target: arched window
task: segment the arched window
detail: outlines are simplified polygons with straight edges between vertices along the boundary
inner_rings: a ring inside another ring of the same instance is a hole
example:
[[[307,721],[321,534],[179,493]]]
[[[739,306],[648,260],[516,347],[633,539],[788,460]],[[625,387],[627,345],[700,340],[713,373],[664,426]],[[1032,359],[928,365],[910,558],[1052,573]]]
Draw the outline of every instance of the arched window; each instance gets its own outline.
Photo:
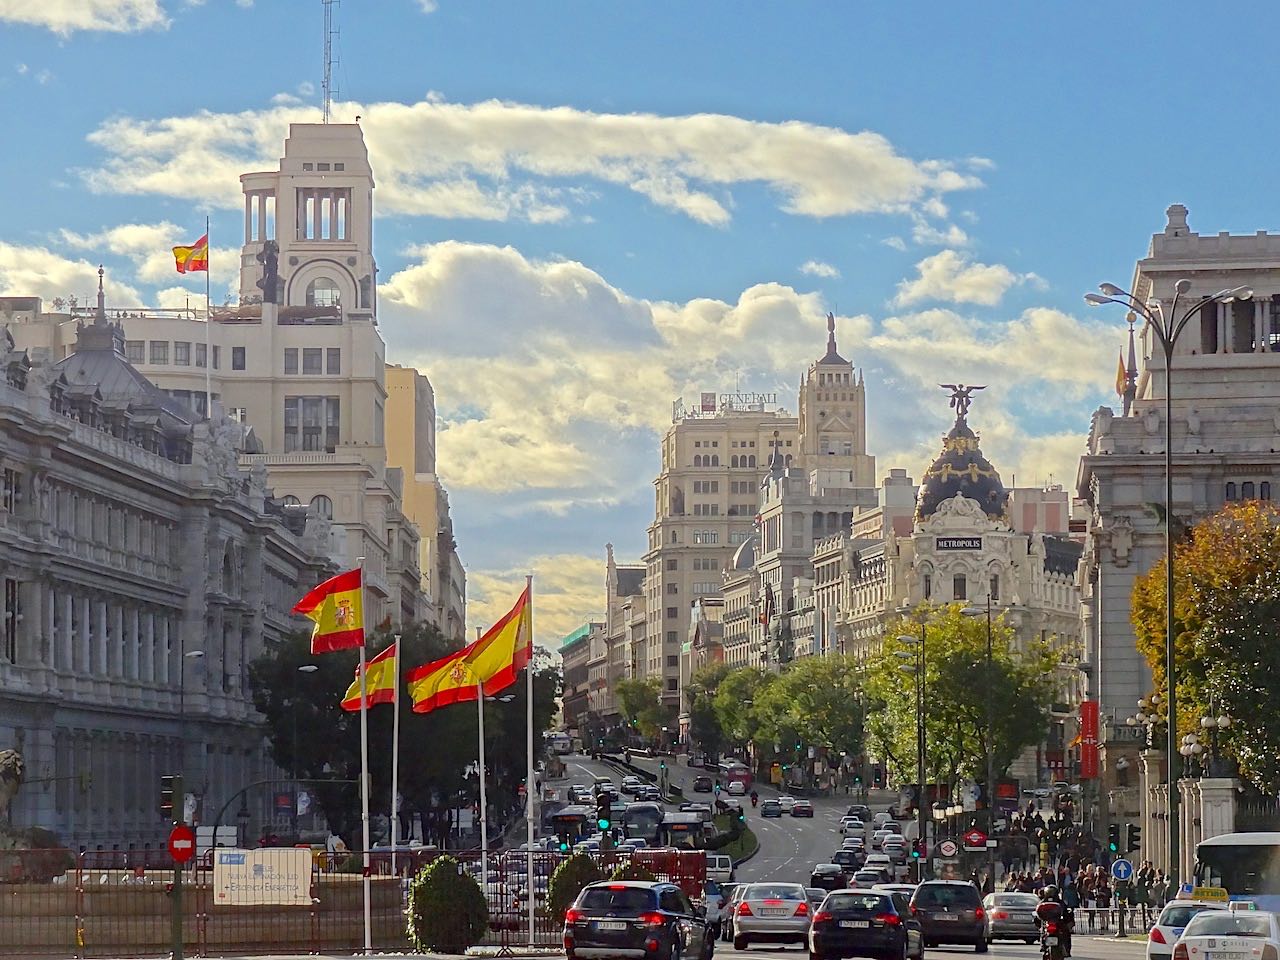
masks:
[[[333,520],[333,506],[332,501],[327,495],[316,495],[310,502],[311,507],[315,510],[317,514],[325,519],[329,520]]]
[[[301,502],[299,498],[293,495],[287,495],[282,499],[285,506],[295,506],[300,505]]]
[[[718,455],[712,455],[710,465],[719,467],[719,460]]]
[[[792,455],[786,455],[784,460],[784,464],[787,468],[791,468],[793,458]]]
[[[1266,481],[1262,481],[1260,484],[1260,490],[1259,495],[1262,500],[1267,501],[1271,500],[1271,487],[1270,483]]]
[[[756,467],[756,459],[755,455],[749,455],[747,466],[752,468]]]
[[[1241,497],[1245,500],[1252,500],[1255,496],[1255,484],[1251,481],[1246,481],[1241,483]]]
[[[735,455],[731,457],[731,468],[737,468],[739,465],[739,456]]]
[[[308,306],[330,307],[338,305],[340,292],[336,283],[328,277],[317,277],[308,284],[306,291],[306,302]]]
[[[1233,501],[1237,500],[1237,485],[1233,482],[1227,482],[1225,489],[1225,499],[1228,501]]]
[[[963,601],[967,600],[967,585],[965,575],[961,574],[953,576],[953,600],[958,601]]]
[[[693,459],[693,467],[702,467],[702,459],[701,455],[695,455]]]

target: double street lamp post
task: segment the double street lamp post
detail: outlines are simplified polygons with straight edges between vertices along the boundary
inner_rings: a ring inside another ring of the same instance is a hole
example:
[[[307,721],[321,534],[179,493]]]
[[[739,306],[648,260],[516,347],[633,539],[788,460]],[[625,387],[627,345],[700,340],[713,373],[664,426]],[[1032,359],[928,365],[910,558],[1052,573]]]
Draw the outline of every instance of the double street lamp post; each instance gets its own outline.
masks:
[[[1165,646],[1167,750],[1168,766],[1167,811],[1169,867],[1171,875],[1181,877],[1179,814],[1179,793],[1174,772],[1174,755],[1178,753],[1176,676],[1174,619],[1175,615],[1172,436],[1172,399],[1173,359],[1177,341],[1191,319],[1198,317],[1209,304],[1230,303],[1252,298],[1252,290],[1246,286],[1222,290],[1180,309],[1180,301],[1190,293],[1192,282],[1184,277],[1175,283],[1174,296],[1167,312],[1159,300],[1141,301],[1130,292],[1110,283],[1100,283],[1101,294],[1087,293],[1084,300],[1090,305],[1118,304],[1141,316],[1161,348],[1165,362],[1164,416],[1165,524],[1166,601]],[[1224,335],[1232,335],[1230,326]]]
[[[908,645],[911,649],[899,651],[898,656],[911,662],[901,664],[899,669],[915,677],[917,733],[917,768],[918,792],[916,804],[918,844],[920,848],[917,860],[917,882],[924,881],[925,861],[928,850],[926,839],[926,766],[925,761],[927,746],[925,695],[926,646],[927,630],[925,623],[920,622],[920,637],[902,635],[897,638],[899,642]]]

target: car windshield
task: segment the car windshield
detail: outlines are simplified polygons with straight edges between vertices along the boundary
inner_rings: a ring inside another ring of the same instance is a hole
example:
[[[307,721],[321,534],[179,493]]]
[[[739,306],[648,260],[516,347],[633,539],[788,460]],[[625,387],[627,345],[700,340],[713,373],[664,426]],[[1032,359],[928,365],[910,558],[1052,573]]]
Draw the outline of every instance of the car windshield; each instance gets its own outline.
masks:
[[[889,898],[881,895],[871,894],[835,893],[829,896],[824,903],[825,909],[830,912],[881,912],[890,910],[891,906]]]
[[[1184,933],[1186,937],[1213,936],[1270,937],[1270,917],[1266,914],[1233,913],[1224,911],[1213,910],[1201,912],[1190,921]]]
[[[1193,917],[1209,908],[1203,905],[1197,904],[1192,905],[1185,904],[1181,905],[1171,905],[1166,907],[1158,922],[1160,925],[1172,927],[1185,927]]]
[[[589,888],[583,892],[578,907],[586,912],[632,913],[637,914],[653,908],[656,902],[652,890],[643,888],[610,886]]]
[[[924,884],[918,888],[915,897],[916,903],[925,906],[955,906],[972,907],[981,904],[976,890],[972,885],[955,883],[957,884]]]
[[[845,865],[856,863],[857,859],[855,852],[851,850],[841,850],[834,855],[833,860],[835,863]]]
[[[1035,895],[1031,894],[1022,894],[1011,893],[1007,894],[999,894],[995,895],[994,903],[999,906],[1029,909],[1033,909],[1038,905],[1039,901]]]
[[[758,883],[751,884],[743,898],[749,900],[783,899],[788,900],[802,900],[806,899],[804,888],[798,885]]]

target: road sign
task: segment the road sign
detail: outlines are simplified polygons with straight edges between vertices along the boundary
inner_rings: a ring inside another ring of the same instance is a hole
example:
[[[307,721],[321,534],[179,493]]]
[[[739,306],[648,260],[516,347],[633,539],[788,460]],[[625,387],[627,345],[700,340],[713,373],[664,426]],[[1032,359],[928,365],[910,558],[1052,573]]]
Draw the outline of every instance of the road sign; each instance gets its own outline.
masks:
[[[953,840],[948,839],[941,841],[938,845],[938,851],[940,856],[947,858],[955,857],[958,853],[958,849],[956,844]]]
[[[1130,879],[1134,872],[1132,863],[1126,859],[1117,859],[1112,864],[1111,869],[1111,873],[1114,879],[1121,881],[1126,881]]]
[[[179,864],[188,862],[194,857],[196,845],[194,831],[184,823],[179,823],[173,827],[168,838],[168,849],[174,861]]]
[[[987,835],[982,831],[976,828],[971,828],[965,832],[962,836],[966,849],[980,849],[985,850],[987,842]]]

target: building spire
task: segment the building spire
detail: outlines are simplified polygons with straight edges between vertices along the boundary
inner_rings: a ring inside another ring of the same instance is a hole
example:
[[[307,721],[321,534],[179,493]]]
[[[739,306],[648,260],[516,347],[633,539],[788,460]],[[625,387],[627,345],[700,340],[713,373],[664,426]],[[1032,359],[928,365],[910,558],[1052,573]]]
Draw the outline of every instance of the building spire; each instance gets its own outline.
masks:
[[[107,321],[105,306],[105,298],[103,281],[104,275],[104,267],[100,264],[98,270],[98,284],[96,310],[94,324],[98,326],[107,326]]]
[[[833,313],[828,312],[827,317],[827,327],[828,331],[827,346],[827,351],[820,363],[836,363],[843,364],[847,362],[838,354],[835,333],[835,319]]]
[[[1126,315],[1129,324],[1128,339],[1128,353],[1123,400],[1123,415],[1128,416],[1132,407],[1136,394],[1137,369],[1135,343],[1135,323],[1137,318],[1135,312],[1131,311]]]

